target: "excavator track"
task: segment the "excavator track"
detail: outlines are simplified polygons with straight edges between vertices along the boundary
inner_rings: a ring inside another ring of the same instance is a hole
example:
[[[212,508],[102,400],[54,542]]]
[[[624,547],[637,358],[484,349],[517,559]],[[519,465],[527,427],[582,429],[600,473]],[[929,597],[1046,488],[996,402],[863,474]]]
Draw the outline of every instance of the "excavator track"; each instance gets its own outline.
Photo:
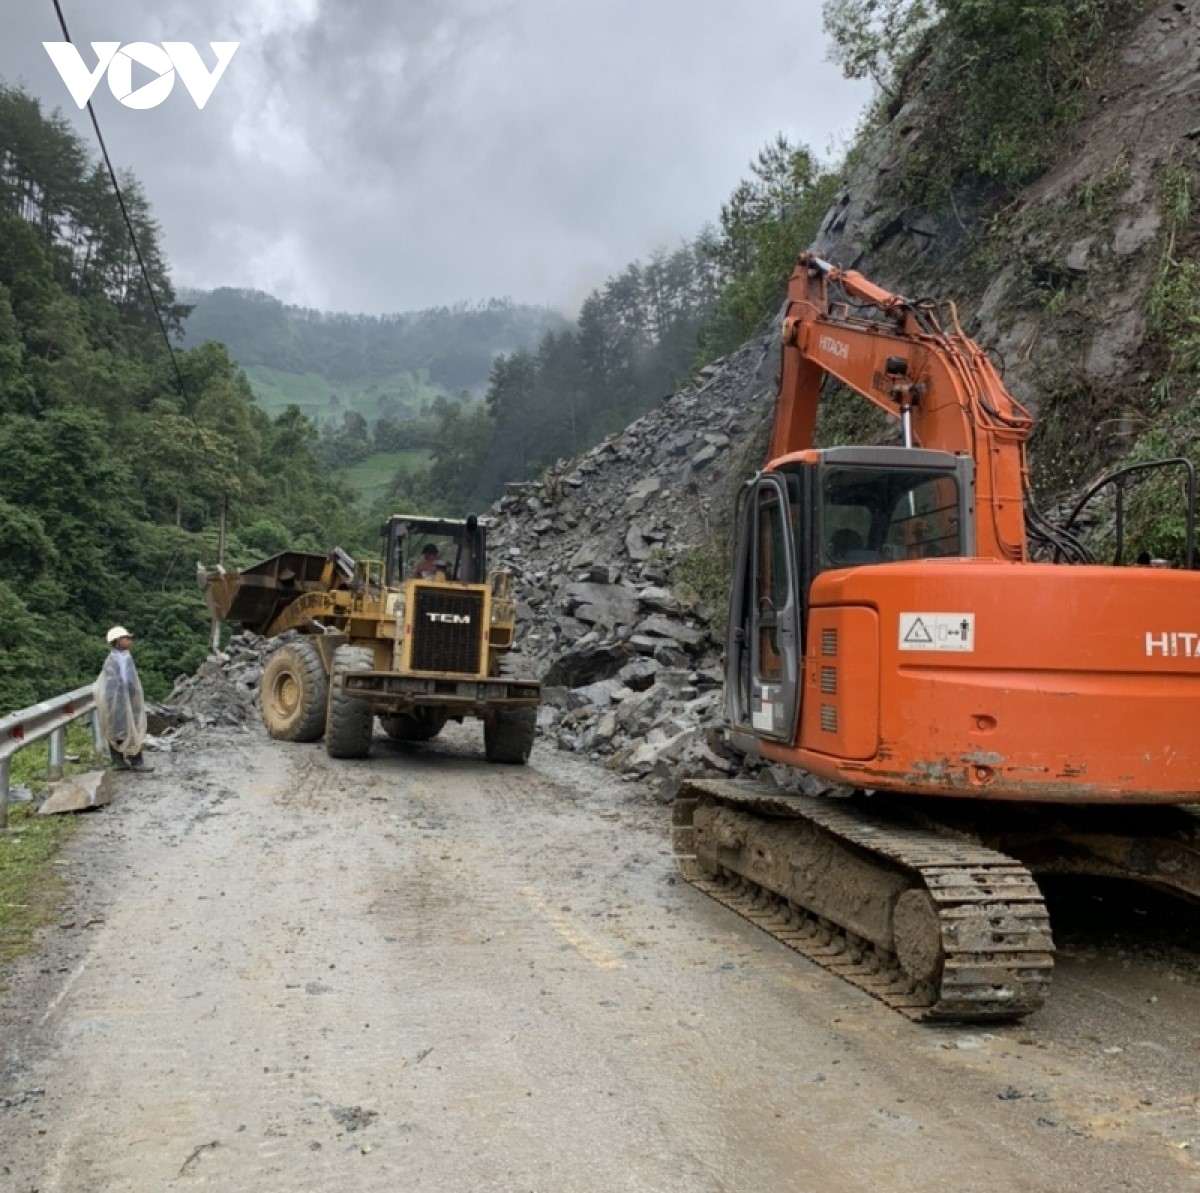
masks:
[[[727,781],[686,780],[681,785],[673,808],[673,847],[681,874],[693,885],[798,952],[915,1021],[1015,1020],[1037,1009],[1044,1000],[1052,968],[1053,945],[1049,917],[1036,882],[1026,868],[1005,854],[878,817],[853,799],[765,793],[760,787]]]

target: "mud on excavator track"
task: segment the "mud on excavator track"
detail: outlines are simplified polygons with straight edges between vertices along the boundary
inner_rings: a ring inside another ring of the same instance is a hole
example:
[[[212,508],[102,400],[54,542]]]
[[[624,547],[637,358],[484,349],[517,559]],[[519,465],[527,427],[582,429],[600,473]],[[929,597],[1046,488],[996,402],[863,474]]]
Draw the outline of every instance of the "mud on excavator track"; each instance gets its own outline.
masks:
[[[673,809],[673,847],[681,874],[693,885],[769,933],[772,937],[915,1020],[976,1021],[1017,1019],[1037,1009],[1044,1000],[1052,968],[1053,943],[1047,909],[1031,872],[1006,854],[883,818],[865,809],[863,799],[765,793],[761,787],[728,781],[684,780]]]

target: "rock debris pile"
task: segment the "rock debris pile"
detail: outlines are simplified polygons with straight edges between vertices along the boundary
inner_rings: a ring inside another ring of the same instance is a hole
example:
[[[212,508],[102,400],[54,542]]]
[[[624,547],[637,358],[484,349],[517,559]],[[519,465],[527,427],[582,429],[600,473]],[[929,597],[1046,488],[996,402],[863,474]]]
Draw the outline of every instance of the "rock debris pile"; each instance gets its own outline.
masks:
[[[258,721],[258,692],[265,663],[271,654],[291,638],[291,633],[270,640],[250,633],[243,633],[234,637],[222,651],[206,660],[192,676],[179,676],[165,704],[171,709],[185,714],[201,726],[237,727]]]
[[[764,336],[704,370],[696,380],[623,431],[535,483],[511,486],[489,512],[491,562],[514,571],[522,667],[546,685],[541,730],[562,748],[603,759],[610,768],[636,778],[732,771],[738,764],[723,742],[721,658],[724,614],[723,593],[706,606],[684,577],[687,561],[701,558],[721,570],[727,563],[727,527],[738,484],[760,465],[754,448],[768,421],[775,389],[777,339]]]

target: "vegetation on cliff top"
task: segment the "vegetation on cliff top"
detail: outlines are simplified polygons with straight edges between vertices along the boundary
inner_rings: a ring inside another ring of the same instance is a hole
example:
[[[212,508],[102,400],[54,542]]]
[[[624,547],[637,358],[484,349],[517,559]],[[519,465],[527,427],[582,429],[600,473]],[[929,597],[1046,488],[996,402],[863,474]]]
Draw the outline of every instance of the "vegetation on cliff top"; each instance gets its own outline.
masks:
[[[1085,111],[1097,56],[1148,5],[1114,0],[825,0],[824,15],[835,58],[850,77],[874,79],[881,89],[876,118],[895,116],[906,101],[919,94],[922,106],[921,129],[901,184],[914,202],[942,198],[960,187],[992,186],[1009,191],[1036,177],[1051,161],[1063,137]]]

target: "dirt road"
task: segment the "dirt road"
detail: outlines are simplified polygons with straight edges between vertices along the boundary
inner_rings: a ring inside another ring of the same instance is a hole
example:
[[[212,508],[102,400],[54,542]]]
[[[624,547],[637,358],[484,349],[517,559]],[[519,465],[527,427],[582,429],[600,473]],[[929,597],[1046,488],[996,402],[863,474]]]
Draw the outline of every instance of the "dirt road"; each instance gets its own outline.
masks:
[[[525,771],[483,765],[474,733],[460,731],[426,749],[405,752],[382,741],[370,762],[331,764],[320,747],[280,746],[256,734],[193,739],[151,777],[122,776],[114,806],[89,818],[64,859],[73,899],[0,996],[0,1189],[46,1193],[159,1190],[594,1193],[839,1193],[847,1191],[1200,1189],[1197,1084],[1200,1017],[1193,918],[1168,939],[1139,940],[1138,924],[1110,927],[1102,892],[1068,899],[1054,1004],[1022,1026],[984,1031],[917,1027],[803,961],[673,878],[664,812],[634,787],[545,749]]]

